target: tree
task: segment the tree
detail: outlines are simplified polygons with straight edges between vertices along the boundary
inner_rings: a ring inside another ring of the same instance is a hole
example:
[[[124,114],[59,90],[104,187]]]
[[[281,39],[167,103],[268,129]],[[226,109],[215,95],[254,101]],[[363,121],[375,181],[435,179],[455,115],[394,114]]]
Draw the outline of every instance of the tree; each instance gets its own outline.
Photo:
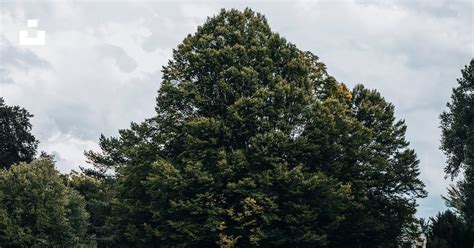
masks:
[[[74,171],[67,175],[67,182],[68,186],[79,192],[84,198],[86,203],[85,205],[86,209],[90,216],[89,220],[90,224],[88,230],[88,234],[94,237],[95,242],[97,242],[98,247],[114,247],[112,236],[110,234],[113,229],[108,223],[111,209],[111,200],[113,199],[115,191],[113,189],[115,181],[113,177],[88,169],[81,168],[81,173],[74,172]]]
[[[455,214],[448,210],[444,213],[440,213],[434,218],[430,218],[430,225],[428,231],[428,239],[427,248],[469,248],[473,246],[469,244],[469,239],[467,227],[465,223]]]
[[[408,148],[409,143],[405,138],[406,126],[403,120],[395,121],[394,106],[386,102],[377,91],[365,89],[361,84],[354,88],[352,95],[351,113],[359,123],[369,130],[364,136],[365,140],[351,148],[352,152],[347,154],[347,160],[342,160],[345,171],[351,172],[344,178],[352,183],[353,192],[357,194],[356,201],[361,208],[352,208],[346,215],[346,219],[341,227],[340,232],[345,236],[337,235],[333,242],[339,247],[397,247],[404,230],[411,229],[413,224],[418,221],[414,218],[416,211],[416,198],[426,196],[423,182],[418,178],[419,172],[418,162],[415,152]],[[342,146],[348,147],[348,142],[341,142]],[[354,136],[348,136],[353,140]]]
[[[139,123],[132,123],[130,129],[120,130],[118,139],[101,137],[100,144],[103,151],[86,153],[90,160],[101,168],[112,167],[116,172],[118,194],[112,204],[111,222],[115,225],[115,238],[118,243],[139,246],[154,245],[171,246],[250,246],[379,247],[396,246],[403,229],[414,221],[415,198],[424,196],[423,184],[418,178],[419,171],[417,157],[404,138],[406,127],[403,121],[395,121],[394,108],[377,93],[358,85],[352,92],[327,74],[325,66],[315,55],[300,50],[271,30],[263,16],[247,9],[242,12],[235,10],[222,10],[220,14],[209,19],[192,35],[188,35],[173,53],[173,58],[163,70],[163,80],[157,99],[156,116]]]
[[[448,193],[448,205],[455,208],[462,216],[470,229],[471,234],[474,238],[474,96],[474,58],[462,71],[462,78],[457,80],[459,85],[454,89],[451,98],[451,102],[447,104],[449,110],[441,113],[442,143],[441,148],[448,157],[448,163],[444,171],[452,177],[457,176],[460,171],[464,171],[464,178],[458,182],[457,186],[450,189]],[[474,240],[470,241],[474,244]]]
[[[474,99],[472,95],[474,90],[474,58],[462,71],[462,78],[457,80],[459,85],[458,87],[454,88],[451,98],[451,102],[447,104],[448,110],[441,114],[442,142],[441,148],[443,149],[448,157],[448,164],[445,169],[445,172],[449,175],[456,176],[462,168],[465,168],[474,165]]]
[[[31,162],[35,155],[38,142],[31,133],[31,129],[32,127],[28,118],[34,117],[28,111],[18,106],[10,106],[6,105],[4,99],[0,97],[0,168],[8,168],[15,163],[24,162]]]
[[[9,169],[0,171],[0,247],[78,247],[93,246],[87,233],[88,223],[88,214],[85,209],[85,200],[78,192],[67,187],[59,174],[54,168],[54,162],[48,159],[38,159],[29,164],[23,162],[13,166]]]

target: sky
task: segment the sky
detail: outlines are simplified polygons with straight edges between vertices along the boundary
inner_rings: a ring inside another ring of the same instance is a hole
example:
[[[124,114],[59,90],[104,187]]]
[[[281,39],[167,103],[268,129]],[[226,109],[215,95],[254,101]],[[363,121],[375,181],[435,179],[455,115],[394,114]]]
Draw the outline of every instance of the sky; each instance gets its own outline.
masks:
[[[439,114],[444,111],[461,70],[474,56],[474,2],[465,0],[405,1],[328,1],[164,1],[53,1],[0,1],[0,94],[8,105],[20,105],[32,113],[33,133],[40,142],[39,149],[55,155],[58,169],[63,173],[87,165],[83,150],[98,150],[99,135],[113,136],[133,122],[139,122],[154,115],[155,98],[161,82],[161,69],[171,57],[172,50],[209,17],[217,14],[221,8],[250,8],[265,15],[273,31],[277,32],[299,48],[316,54],[327,66],[329,74],[350,87],[361,83],[380,92],[386,99],[395,105],[397,118],[405,120],[408,127],[407,136],[420,161],[421,177],[429,193],[428,197],[419,201],[418,217],[429,217],[446,208],[441,195],[446,194],[446,187],[453,182],[444,178],[445,155],[439,149],[440,143]],[[45,46],[25,46],[19,44],[19,30],[27,30],[33,34],[38,30],[46,31]],[[38,19],[37,29],[27,27],[27,19]]]

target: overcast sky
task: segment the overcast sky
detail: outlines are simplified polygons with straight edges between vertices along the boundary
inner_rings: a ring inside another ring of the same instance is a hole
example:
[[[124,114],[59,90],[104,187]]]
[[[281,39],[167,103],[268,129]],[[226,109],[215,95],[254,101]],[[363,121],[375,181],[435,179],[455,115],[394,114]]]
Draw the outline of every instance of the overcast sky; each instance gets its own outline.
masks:
[[[59,171],[66,172],[85,164],[83,150],[98,149],[97,142],[101,132],[107,136],[116,135],[118,129],[128,128],[130,121],[138,122],[154,114],[155,97],[161,81],[161,68],[171,57],[172,50],[210,16],[217,14],[221,8],[243,8],[250,7],[266,16],[272,29],[300,48],[315,53],[327,65],[329,73],[351,87],[360,83],[380,91],[386,99],[395,105],[397,117],[405,119],[408,126],[407,137],[420,158],[421,177],[427,186],[429,197],[419,202],[419,216],[425,217],[434,215],[445,208],[441,197],[450,181],[444,179],[443,169],[446,158],[439,149],[440,130],[438,116],[443,111],[462,68],[474,55],[474,27],[473,20],[474,6],[472,1],[310,1],[292,2],[248,1],[239,3],[223,2],[183,2],[141,1],[134,3],[124,1],[78,2],[17,2],[0,0],[0,94],[9,105],[21,105],[35,115],[32,121],[34,135],[41,141],[39,149],[56,155]],[[38,19],[38,30],[46,30],[46,44],[42,46],[20,46],[18,31],[26,29],[27,19]]]

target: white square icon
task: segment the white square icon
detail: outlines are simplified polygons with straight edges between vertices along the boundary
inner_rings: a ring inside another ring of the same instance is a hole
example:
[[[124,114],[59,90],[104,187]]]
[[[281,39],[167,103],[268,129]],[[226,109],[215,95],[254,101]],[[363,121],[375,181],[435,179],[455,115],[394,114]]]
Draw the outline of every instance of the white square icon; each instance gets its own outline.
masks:
[[[28,20],[27,21],[27,26],[31,28],[33,27],[37,27],[38,25],[38,21],[35,19],[30,19]]]
[[[28,31],[29,30],[20,30],[19,33],[19,41],[20,45],[28,45],[32,46],[45,45],[45,31],[43,30],[37,30],[36,32],[36,36],[31,37]],[[37,28],[38,26],[38,20],[34,19],[28,19],[27,22],[27,27],[30,28]]]

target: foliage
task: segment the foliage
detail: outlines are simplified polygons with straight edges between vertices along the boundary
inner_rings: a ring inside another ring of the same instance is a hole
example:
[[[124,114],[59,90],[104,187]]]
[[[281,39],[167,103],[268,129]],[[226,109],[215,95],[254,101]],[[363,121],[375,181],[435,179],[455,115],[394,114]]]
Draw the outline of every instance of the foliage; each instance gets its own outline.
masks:
[[[430,218],[430,224],[427,232],[428,240],[427,248],[468,248],[472,247],[472,242],[470,239],[467,226],[462,219],[449,210],[443,213],[439,213],[435,218]]]
[[[67,181],[68,186],[79,192],[84,198],[86,203],[85,207],[90,216],[89,220],[90,224],[88,230],[89,235],[92,236],[99,247],[113,247],[114,245],[110,233],[113,228],[109,225],[108,220],[110,215],[111,207],[110,203],[113,198],[115,191],[113,188],[114,183],[114,179],[110,176],[95,172],[90,169],[85,169],[81,168],[82,173],[72,172],[67,176]]]
[[[448,157],[448,164],[445,170],[447,174],[456,176],[462,167],[474,166],[474,101],[473,95],[474,89],[474,58],[462,71],[462,78],[457,79],[459,86],[453,89],[453,92],[451,98],[451,102],[447,104],[449,111],[441,113],[442,143],[442,148]]]
[[[414,217],[416,210],[415,198],[425,196],[424,185],[418,177],[419,173],[418,162],[415,152],[408,148],[409,143],[404,138],[406,127],[403,121],[396,121],[394,115],[394,106],[386,101],[375,91],[368,90],[359,84],[352,92],[352,103],[351,112],[359,123],[363,124],[370,132],[363,137],[348,136],[353,140],[366,140],[351,148],[355,153],[349,153],[348,160],[342,162],[345,170],[351,173],[344,179],[351,182],[353,190],[357,195],[356,199],[363,208],[353,208],[346,216],[346,221],[341,228],[342,235],[336,236],[334,242],[339,247],[358,247],[374,247],[396,247],[404,231],[411,228],[416,221]],[[348,147],[348,143],[344,142],[342,146]]]
[[[18,106],[10,106],[6,105],[4,99],[0,97],[0,168],[8,168],[15,163],[24,162],[31,162],[35,155],[38,142],[31,133],[31,129],[32,127],[28,118],[34,117],[28,111]]]
[[[93,246],[87,233],[89,215],[86,211],[84,198],[78,192],[67,187],[59,174],[54,168],[54,162],[48,159],[38,159],[29,164],[25,163],[14,165],[9,169],[0,171],[0,247],[78,247]]]
[[[447,204],[458,212],[466,223],[473,237],[474,237],[474,58],[462,71],[462,78],[458,79],[458,86],[453,89],[451,100],[447,105],[449,110],[441,114],[442,142],[442,148],[448,157],[448,163],[445,169],[446,173],[454,177],[463,171],[464,173],[463,178],[458,182],[456,186],[451,187],[448,192]]]
[[[139,123],[133,123],[129,129],[121,130],[118,138],[100,138],[101,152],[87,152],[88,157],[99,169],[112,168],[116,173],[116,194],[111,201],[111,223],[114,227],[113,240],[124,246],[273,246],[352,247],[395,247],[403,230],[414,222],[415,198],[425,196],[424,185],[418,178],[419,170],[415,152],[408,148],[409,143],[404,138],[406,127],[403,121],[395,121],[393,106],[382,98],[379,93],[357,86],[352,92],[327,74],[325,67],[314,54],[302,51],[271,30],[263,16],[247,9],[242,12],[235,10],[222,10],[220,14],[209,19],[192,35],[188,35],[173,53],[173,58],[163,70],[163,79],[157,100],[156,116]]]

